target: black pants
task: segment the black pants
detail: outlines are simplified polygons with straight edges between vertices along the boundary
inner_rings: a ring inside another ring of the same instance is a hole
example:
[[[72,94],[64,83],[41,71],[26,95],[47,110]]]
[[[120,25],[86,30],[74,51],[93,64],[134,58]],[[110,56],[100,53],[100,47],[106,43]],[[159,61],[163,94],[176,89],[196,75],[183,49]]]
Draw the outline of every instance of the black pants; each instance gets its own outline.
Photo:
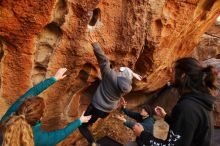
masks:
[[[91,125],[96,122],[98,118],[104,118],[108,116],[110,114],[106,112],[104,112],[96,108],[91,104],[87,107],[87,109],[84,115],[86,115],[84,116],[90,115],[92,116],[90,120],[89,119],[88,123],[83,123],[79,128],[80,133],[86,138],[89,143],[95,142],[95,141],[92,134],[91,133],[88,128],[89,125]]]

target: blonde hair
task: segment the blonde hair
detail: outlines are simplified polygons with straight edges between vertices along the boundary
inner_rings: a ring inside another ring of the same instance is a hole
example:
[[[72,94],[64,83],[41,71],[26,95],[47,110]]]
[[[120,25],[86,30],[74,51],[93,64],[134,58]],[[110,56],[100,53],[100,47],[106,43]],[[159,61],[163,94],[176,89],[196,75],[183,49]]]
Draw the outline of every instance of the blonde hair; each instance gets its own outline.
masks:
[[[31,126],[34,126],[40,119],[43,115],[45,106],[43,98],[36,96],[28,99],[22,104],[16,113],[15,113],[7,120],[3,123],[1,125],[1,131],[3,135],[3,142],[2,146],[34,146],[34,142],[32,129]]]
[[[29,125],[25,119],[25,117],[20,115],[21,116],[12,115],[8,120],[4,122],[3,137],[3,141],[2,146],[34,146],[33,134],[31,126]]]

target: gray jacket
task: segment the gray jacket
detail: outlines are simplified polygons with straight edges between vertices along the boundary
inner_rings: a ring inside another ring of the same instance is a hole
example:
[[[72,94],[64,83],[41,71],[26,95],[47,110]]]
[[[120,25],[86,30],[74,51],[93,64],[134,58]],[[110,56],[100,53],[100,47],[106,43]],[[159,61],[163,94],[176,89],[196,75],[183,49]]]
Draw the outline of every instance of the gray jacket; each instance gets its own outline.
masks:
[[[122,94],[127,93],[131,91],[131,85],[132,81],[124,77],[120,77],[115,70],[111,69],[110,67],[110,63],[108,59],[105,55],[103,51],[100,47],[98,43],[93,43],[92,46],[93,46],[93,50],[99,64],[100,69],[102,77],[102,79],[96,91],[93,96],[92,103],[93,106],[98,109],[104,112],[110,112],[114,109],[115,109]]]

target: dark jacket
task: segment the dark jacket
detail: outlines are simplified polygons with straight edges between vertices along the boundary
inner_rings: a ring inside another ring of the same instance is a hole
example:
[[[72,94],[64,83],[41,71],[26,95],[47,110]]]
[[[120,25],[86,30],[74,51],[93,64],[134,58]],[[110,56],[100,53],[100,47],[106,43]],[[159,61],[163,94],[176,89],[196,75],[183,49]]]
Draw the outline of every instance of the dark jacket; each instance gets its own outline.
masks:
[[[131,111],[125,108],[122,109],[122,110],[125,114],[131,118],[133,118],[134,119],[144,127],[144,130],[152,134],[153,134],[153,128],[155,121],[153,117],[152,116],[146,117],[148,118],[144,118],[139,114],[141,113]],[[131,129],[132,129],[134,125],[137,122],[134,122],[126,120],[126,122],[124,122],[125,125]]]
[[[105,55],[103,51],[100,47],[98,43],[93,43],[92,46],[93,46],[93,50],[99,64],[100,70],[101,71],[102,79],[100,82],[100,83],[93,96],[92,103],[93,106],[101,111],[109,113],[110,112],[114,109],[115,109],[121,96],[124,92],[123,93],[122,89],[126,89],[130,87],[131,87],[131,81],[130,81],[125,78],[121,77],[118,76],[116,71],[115,70],[110,68],[110,63],[108,59]],[[118,80],[123,81],[118,84]],[[120,86],[123,86],[121,89]]]
[[[135,120],[143,126],[144,130],[145,131],[151,134],[153,134],[153,129],[155,121],[155,120],[152,116],[146,117],[148,118],[144,118],[139,114],[141,113],[131,111],[125,108],[122,109],[122,110],[125,114],[131,118],[135,119]],[[135,124],[135,122],[127,121],[126,119],[126,122],[124,122],[125,125],[131,129],[132,129]],[[136,137],[136,142],[139,146],[143,145],[143,143],[140,137]]]
[[[164,141],[160,139],[158,139],[152,136],[152,134],[146,132],[142,132],[140,136],[145,146],[170,146],[168,145],[177,146],[211,146],[213,127],[213,109],[214,97],[204,93],[187,93],[189,94],[184,94],[180,99],[177,104],[174,108],[172,112],[170,117],[166,116],[165,120],[167,121],[170,126],[170,127],[167,139]]]
[[[52,131],[44,131],[41,127],[41,123],[36,123],[36,125],[32,127],[34,138],[34,140],[35,146],[51,146],[55,145],[64,139],[69,135],[82,124],[80,120],[78,119],[70,123],[65,127],[61,129]],[[36,85],[32,88],[28,90],[25,94],[18,98],[16,102],[10,107],[0,121],[1,123],[5,121],[9,118],[11,114],[15,113],[19,108],[25,101],[27,99],[36,96],[45,90],[56,82],[56,80],[54,77],[50,77],[52,78],[47,79],[40,83]],[[0,139],[0,143],[2,143],[2,136]]]

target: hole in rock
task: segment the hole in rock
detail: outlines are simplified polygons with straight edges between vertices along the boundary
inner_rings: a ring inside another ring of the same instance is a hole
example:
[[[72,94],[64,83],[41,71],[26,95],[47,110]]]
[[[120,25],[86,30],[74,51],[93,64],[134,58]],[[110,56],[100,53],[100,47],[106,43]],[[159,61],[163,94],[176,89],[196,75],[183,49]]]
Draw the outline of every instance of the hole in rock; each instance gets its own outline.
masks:
[[[81,80],[86,81],[88,79],[89,75],[85,70],[80,70],[78,78],[79,77]]]
[[[35,70],[39,72],[43,72],[47,71],[47,69],[39,64],[38,64],[34,67],[34,71]]]
[[[151,70],[153,63],[153,53],[155,49],[154,46],[153,47],[150,43],[149,45],[145,39],[145,43],[143,47],[140,55],[135,65],[135,69],[142,74],[146,74],[146,72],[150,72],[153,70]]]
[[[156,26],[158,30],[161,30],[163,26],[162,21],[159,19],[155,21]]]
[[[95,78],[94,82],[90,83],[92,84],[82,92],[80,100],[80,105],[82,105],[82,109],[84,105],[85,107],[89,104],[91,100],[93,95],[98,87],[100,82],[100,79],[99,78]]]
[[[203,6],[204,10],[210,11],[212,7],[216,1],[217,0],[206,0],[206,1]]]
[[[68,12],[67,11],[67,4],[66,0],[58,0],[56,4],[54,13],[53,17],[54,15],[53,22],[54,22],[58,24],[60,27],[65,21],[65,17]]]
[[[61,29],[56,23],[52,22],[52,23],[47,24],[39,35],[38,35],[36,43],[37,43],[37,46],[41,44],[48,45],[54,48],[59,43],[61,36],[62,38],[63,33]]]
[[[86,63],[86,65],[85,63],[82,70],[80,70],[78,77],[78,79],[79,77],[82,81],[87,82],[92,78],[93,78],[93,74],[96,72],[97,72],[95,67],[91,64],[90,63]]]
[[[220,54],[217,54],[215,57],[216,59],[220,59]]]
[[[159,19],[155,20],[152,24],[152,31],[156,36],[160,36],[163,28],[163,24],[161,20],[162,19]]]
[[[95,8],[97,9],[94,9],[92,13],[92,17],[89,23],[90,26],[95,26],[95,25],[97,22],[101,17],[101,10],[99,8]]]

